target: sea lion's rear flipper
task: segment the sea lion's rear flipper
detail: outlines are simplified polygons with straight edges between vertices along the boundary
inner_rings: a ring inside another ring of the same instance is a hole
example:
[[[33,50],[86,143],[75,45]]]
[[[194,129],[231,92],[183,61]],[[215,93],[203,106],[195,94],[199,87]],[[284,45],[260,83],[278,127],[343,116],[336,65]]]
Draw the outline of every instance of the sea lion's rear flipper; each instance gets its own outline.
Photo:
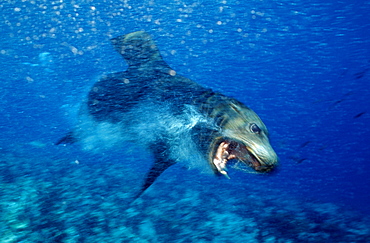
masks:
[[[55,145],[66,144],[71,144],[77,142],[77,140],[74,136],[73,132],[70,132],[68,133],[63,137],[56,142]]]
[[[169,153],[165,144],[166,143],[158,143],[154,146],[151,146],[151,148],[154,153],[155,161],[152,167],[148,173],[146,177],[145,181],[139,192],[136,196],[135,199],[136,199],[141,196],[141,194],[155,182],[155,181],[166,169],[175,164],[174,160],[169,159]]]
[[[116,51],[122,55],[127,62],[130,67],[144,67],[148,68],[149,66],[153,67],[157,67],[163,65],[167,65],[164,61],[161,55],[159,50],[149,34],[143,31],[138,31],[111,39],[111,43],[112,43]]]

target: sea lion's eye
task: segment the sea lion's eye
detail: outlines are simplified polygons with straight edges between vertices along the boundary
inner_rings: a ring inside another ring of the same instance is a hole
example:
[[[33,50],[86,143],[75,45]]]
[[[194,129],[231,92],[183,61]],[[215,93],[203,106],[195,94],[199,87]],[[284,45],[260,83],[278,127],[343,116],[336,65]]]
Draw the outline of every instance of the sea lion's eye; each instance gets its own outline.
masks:
[[[261,129],[256,125],[258,124],[253,123],[251,124],[250,125],[250,131],[253,133],[257,133],[258,135],[261,131]]]

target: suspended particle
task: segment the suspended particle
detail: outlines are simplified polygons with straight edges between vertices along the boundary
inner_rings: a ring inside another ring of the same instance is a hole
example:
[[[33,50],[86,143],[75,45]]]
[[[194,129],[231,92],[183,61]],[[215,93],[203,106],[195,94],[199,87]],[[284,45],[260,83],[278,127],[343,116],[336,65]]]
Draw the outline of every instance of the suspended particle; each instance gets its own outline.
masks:
[[[175,76],[176,75],[176,71],[172,70],[170,70],[169,73],[171,76]]]

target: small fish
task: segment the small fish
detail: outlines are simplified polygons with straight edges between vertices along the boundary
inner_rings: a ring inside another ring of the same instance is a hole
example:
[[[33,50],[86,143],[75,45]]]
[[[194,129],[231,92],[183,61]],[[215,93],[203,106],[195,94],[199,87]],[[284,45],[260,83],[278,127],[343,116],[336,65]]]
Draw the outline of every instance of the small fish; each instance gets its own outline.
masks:
[[[308,159],[305,158],[301,158],[303,159],[300,159],[295,162],[300,163],[301,163],[306,160]]]
[[[21,64],[26,65],[33,67],[40,67],[44,68],[44,71],[49,72],[49,73],[54,71],[50,68],[53,66],[53,61],[54,63],[51,53],[47,52],[43,52],[38,55],[38,63],[23,62],[23,63]]]
[[[370,68],[365,69],[364,71],[360,72],[354,74],[355,78],[355,79],[359,79],[363,77],[370,69]]]
[[[303,158],[296,156],[290,156],[289,158],[293,160],[294,161],[299,164],[300,163],[301,163],[306,160],[307,160],[307,158]]]
[[[362,112],[360,113],[359,113],[353,117],[355,119],[360,117],[366,113],[367,112]]]
[[[311,141],[307,141],[303,143],[303,145],[302,143],[300,147],[302,148],[306,146],[311,143]]]

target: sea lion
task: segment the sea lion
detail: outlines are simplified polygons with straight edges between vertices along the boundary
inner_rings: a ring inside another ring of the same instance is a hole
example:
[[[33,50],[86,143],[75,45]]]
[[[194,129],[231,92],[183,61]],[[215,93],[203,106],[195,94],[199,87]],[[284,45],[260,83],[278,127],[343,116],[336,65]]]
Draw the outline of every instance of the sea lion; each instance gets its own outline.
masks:
[[[149,34],[143,31],[139,31],[111,39],[113,46],[124,58],[128,64],[127,71],[110,74],[103,77],[91,88],[86,101],[81,105],[80,119],[81,123],[71,132],[57,142],[56,144],[80,142],[93,149],[90,141],[101,142],[111,142],[115,139],[135,142],[143,146],[154,154],[154,164],[147,175],[144,183],[137,196],[138,197],[170,166],[181,161],[188,161],[192,167],[201,164],[208,165],[215,174],[227,176],[227,165],[234,161],[234,167],[242,169],[251,168],[258,172],[269,172],[278,164],[278,158],[269,142],[267,129],[265,125],[255,112],[237,100],[206,88],[176,73],[163,59],[157,47]]]

